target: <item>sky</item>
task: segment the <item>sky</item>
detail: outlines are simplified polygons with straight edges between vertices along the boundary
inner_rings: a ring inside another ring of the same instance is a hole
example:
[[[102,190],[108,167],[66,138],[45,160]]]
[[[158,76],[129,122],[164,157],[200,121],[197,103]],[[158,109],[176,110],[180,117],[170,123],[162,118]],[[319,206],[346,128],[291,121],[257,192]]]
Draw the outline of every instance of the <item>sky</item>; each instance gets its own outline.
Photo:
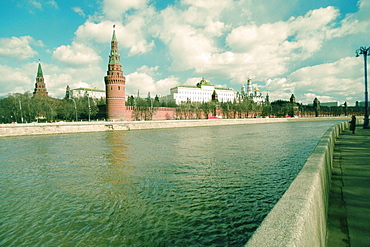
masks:
[[[263,95],[269,94],[271,100],[288,100],[293,93],[298,103],[309,104],[317,97],[321,102],[344,101],[353,106],[356,101],[364,101],[364,57],[355,57],[355,51],[361,47],[370,47],[370,0],[174,0],[4,0],[0,0],[0,96],[16,93],[33,92],[38,63],[41,63],[49,96],[63,99],[67,84],[72,89],[80,87],[105,89],[104,78],[106,74],[113,28],[115,26],[123,72],[126,77],[126,94],[136,96],[139,90],[141,97],[169,94],[170,88],[180,85],[194,85],[203,78],[212,84],[240,91],[248,78],[252,79],[253,86],[258,88]]]

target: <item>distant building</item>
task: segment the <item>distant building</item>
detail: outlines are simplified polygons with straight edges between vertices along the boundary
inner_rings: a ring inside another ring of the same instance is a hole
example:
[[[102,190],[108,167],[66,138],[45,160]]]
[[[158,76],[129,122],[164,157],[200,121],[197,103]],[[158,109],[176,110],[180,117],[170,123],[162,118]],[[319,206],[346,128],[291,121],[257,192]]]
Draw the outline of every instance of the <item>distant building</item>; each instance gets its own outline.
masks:
[[[341,106],[340,102],[336,101],[337,102],[321,102],[320,105],[323,106],[330,107],[334,107]]]
[[[44,82],[43,72],[42,71],[41,64],[39,61],[38,68],[38,69],[36,77],[36,81],[34,90],[33,95],[36,96],[48,96],[48,94],[45,83]]]
[[[241,87],[241,91],[239,95],[239,98],[242,99],[248,98],[252,100],[256,103],[261,103],[269,100],[269,96],[267,94],[265,98],[259,91],[258,87],[256,87],[253,91],[252,80],[249,78],[248,77],[247,84],[247,91],[246,88],[244,85]]]
[[[87,96],[94,99],[99,99],[104,98],[106,97],[106,93],[105,90],[96,88],[83,88],[69,89],[69,86],[67,86],[66,91],[66,98],[78,98]]]
[[[330,107],[334,107],[341,106],[341,105],[339,101],[334,101],[336,102],[319,102],[320,104],[320,106]],[[314,104],[313,102],[312,104],[308,104],[308,106],[313,106]]]
[[[365,107],[365,103],[367,102],[363,101],[356,101],[356,102],[355,106],[358,107]],[[369,103],[368,101],[368,105],[370,105]]]
[[[226,102],[230,101],[231,102],[235,100],[236,93],[233,89],[229,89],[218,87],[212,85],[203,78],[200,82],[195,85],[197,86],[185,85],[181,85],[170,89],[170,94],[166,96],[161,97],[160,101],[175,101],[177,105],[183,102],[208,102],[212,100],[212,98],[218,100],[218,102]]]

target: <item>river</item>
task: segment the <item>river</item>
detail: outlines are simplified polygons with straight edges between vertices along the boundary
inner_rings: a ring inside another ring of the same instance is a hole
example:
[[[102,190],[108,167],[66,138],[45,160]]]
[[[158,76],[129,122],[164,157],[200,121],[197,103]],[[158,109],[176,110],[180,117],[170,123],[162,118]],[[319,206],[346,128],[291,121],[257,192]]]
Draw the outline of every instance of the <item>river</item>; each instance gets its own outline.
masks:
[[[86,133],[4,138],[0,138],[0,219],[0,246],[243,246],[294,179],[323,134],[331,126],[342,121],[315,121],[311,122],[297,122],[205,127]]]

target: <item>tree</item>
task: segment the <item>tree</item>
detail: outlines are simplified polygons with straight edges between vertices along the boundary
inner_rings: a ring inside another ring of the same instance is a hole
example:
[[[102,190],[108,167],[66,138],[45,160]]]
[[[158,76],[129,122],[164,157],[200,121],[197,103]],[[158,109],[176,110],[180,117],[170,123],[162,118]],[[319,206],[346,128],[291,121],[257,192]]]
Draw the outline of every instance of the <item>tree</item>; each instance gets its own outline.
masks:
[[[134,106],[135,104],[135,100],[134,96],[130,95],[132,96],[129,96],[126,102],[126,106]]]
[[[153,106],[154,107],[160,107],[160,103],[158,95],[156,95],[154,99]]]
[[[208,118],[210,114],[210,113],[214,113],[216,109],[216,104],[214,102],[210,101],[211,102],[202,102],[200,106],[200,110],[201,108],[204,114],[205,118]]]

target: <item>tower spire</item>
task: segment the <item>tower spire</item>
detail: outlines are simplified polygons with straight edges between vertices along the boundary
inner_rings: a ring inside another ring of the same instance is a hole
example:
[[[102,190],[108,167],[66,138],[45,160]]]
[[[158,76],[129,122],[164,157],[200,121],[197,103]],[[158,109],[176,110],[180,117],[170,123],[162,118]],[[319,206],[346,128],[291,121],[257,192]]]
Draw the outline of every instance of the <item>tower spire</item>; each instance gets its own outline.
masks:
[[[43,76],[43,74],[41,66],[40,59],[39,60],[37,75],[36,77],[38,78],[42,78]]]
[[[115,30],[115,25],[113,25],[113,29],[112,42],[115,41],[117,42]]]

